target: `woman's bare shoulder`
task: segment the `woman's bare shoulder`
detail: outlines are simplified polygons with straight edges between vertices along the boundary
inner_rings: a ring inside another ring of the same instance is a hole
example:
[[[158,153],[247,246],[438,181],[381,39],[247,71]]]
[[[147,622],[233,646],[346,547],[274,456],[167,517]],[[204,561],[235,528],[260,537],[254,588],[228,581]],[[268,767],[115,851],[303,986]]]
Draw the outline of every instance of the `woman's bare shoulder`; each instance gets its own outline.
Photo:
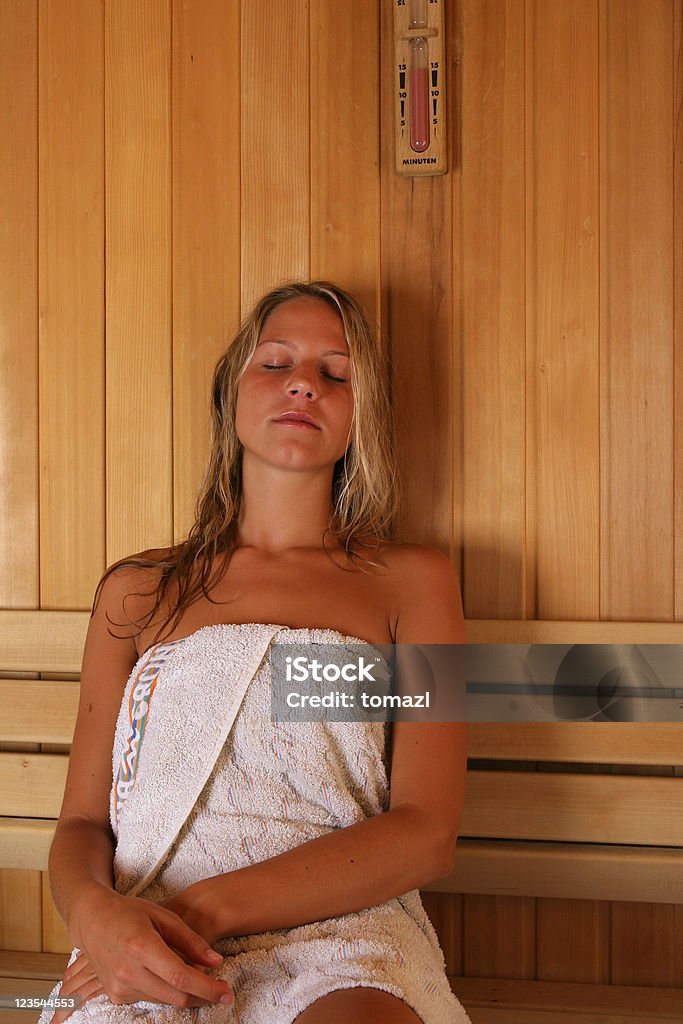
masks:
[[[392,575],[392,589],[396,597],[394,634],[398,643],[460,643],[464,637],[464,628],[459,578],[449,557],[436,548],[426,545],[409,543],[394,546],[385,559]]]
[[[157,590],[161,575],[162,568],[172,549],[168,548],[145,549],[126,556],[110,564],[102,576],[96,589],[96,604],[103,603],[110,608],[122,608],[125,600],[126,607],[132,611],[134,604],[136,614]]]
[[[388,567],[398,575],[403,576],[408,579],[420,580],[453,575],[454,571],[452,564],[447,555],[432,546],[415,543],[397,543],[385,545],[382,549],[382,555]]]

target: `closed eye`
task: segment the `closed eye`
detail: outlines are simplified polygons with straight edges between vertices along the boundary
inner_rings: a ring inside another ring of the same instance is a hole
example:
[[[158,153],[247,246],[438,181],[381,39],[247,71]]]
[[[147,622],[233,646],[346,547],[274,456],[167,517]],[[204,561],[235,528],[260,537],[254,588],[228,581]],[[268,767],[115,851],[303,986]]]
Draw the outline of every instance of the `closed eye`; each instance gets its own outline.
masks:
[[[324,371],[323,370],[323,375],[334,382],[341,384],[344,384],[348,383],[348,379],[337,377]],[[287,364],[282,364],[276,365],[272,364],[262,364],[264,369],[271,370],[277,370],[290,368]]]

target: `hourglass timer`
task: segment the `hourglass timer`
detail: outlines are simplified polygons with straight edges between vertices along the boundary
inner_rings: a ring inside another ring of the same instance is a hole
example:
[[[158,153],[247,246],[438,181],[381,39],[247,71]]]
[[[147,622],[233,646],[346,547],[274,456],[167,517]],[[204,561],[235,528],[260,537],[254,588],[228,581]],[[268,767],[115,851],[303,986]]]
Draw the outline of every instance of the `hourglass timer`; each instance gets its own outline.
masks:
[[[403,175],[431,175],[444,173],[447,169],[447,155],[445,121],[444,0],[394,0],[396,127],[396,170]]]

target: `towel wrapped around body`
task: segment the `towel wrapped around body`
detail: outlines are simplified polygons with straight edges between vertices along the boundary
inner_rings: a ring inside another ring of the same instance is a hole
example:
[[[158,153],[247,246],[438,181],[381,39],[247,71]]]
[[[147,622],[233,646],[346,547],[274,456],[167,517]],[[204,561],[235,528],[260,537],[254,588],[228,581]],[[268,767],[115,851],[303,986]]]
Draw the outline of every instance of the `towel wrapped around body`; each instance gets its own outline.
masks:
[[[346,827],[389,809],[388,723],[381,722],[272,722],[269,648],[274,639],[294,643],[366,643],[331,630],[248,623],[205,626],[185,638],[152,646],[136,663],[125,686],[114,737],[110,818],[116,844],[113,868],[116,891],[160,903],[200,880],[266,860],[334,829]],[[67,1024],[181,1024],[189,1019],[200,1024],[291,1024],[310,1003],[336,989],[363,986],[385,990],[404,1000],[426,1024],[469,1024],[469,1017],[449,987],[442,950],[416,890],[364,910],[296,927],[221,939],[213,947],[227,959],[209,974],[228,982],[235,994],[234,1006],[219,1004],[188,1009],[144,1001],[116,1006],[102,993],[69,1015]],[[37,1024],[48,1024],[54,1011],[45,1007]],[[80,951],[74,947],[69,965]],[[59,995],[61,981],[50,995]]]

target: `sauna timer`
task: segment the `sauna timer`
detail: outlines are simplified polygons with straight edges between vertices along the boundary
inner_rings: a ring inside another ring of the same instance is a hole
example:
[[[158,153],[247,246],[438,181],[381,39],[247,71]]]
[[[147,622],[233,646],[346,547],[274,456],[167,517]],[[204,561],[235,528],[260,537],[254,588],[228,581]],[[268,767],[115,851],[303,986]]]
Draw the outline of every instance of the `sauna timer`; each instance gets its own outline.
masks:
[[[447,169],[446,130],[445,119],[444,0],[394,0],[396,167],[398,173],[410,176],[443,174]]]

